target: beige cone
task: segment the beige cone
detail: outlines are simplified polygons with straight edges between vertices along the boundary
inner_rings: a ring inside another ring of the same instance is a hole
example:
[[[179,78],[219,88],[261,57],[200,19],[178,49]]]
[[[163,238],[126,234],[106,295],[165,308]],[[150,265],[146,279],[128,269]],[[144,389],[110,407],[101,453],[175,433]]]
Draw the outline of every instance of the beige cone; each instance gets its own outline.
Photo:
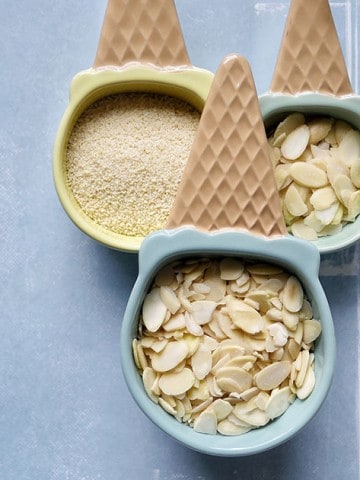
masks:
[[[248,63],[243,57],[232,55],[224,59],[216,74],[200,122],[180,186],[168,222],[168,228],[174,228],[185,225],[192,225],[202,230],[211,231],[227,228],[244,229],[256,234],[268,236],[284,235],[286,231],[276,186],[264,127],[252,74]]]
[[[292,0],[279,53],[270,88],[271,92],[295,94],[303,92],[317,92],[341,96],[353,93],[345,63],[328,0]]]
[[[182,66],[189,66],[190,62],[187,52],[176,9],[173,0],[109,0],[102,28],[94,65],[94,69],[105,66],[123,66],[129,63],[134,62],[153,65],[157,67]]]

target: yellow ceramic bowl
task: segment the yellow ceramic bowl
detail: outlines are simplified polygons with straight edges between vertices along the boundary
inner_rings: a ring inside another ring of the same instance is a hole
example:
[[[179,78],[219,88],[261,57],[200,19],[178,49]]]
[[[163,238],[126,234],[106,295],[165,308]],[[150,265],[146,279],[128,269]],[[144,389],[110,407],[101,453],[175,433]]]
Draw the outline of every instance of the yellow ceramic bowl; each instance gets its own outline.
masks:
[[[56,189],[62,205],[71,219],[82,231],[106,246],[120,250],[137,252],[144,237],[117,234],[98,224],[85,213],[75,198],[68,182],[66,168],[67,145],[74,126],[81,114],[94,102],[108,95],[129,92],[148,92],[176,97],[190,104],[201,113],[213,78],[213,73],[192,66],[189,60],[175,8],[172,0],[153,0],[149,3],[138,0],[110,0],[107,9],[94,67],[77,74],[71,84],[69,104],[61,121],[55,141],[53,160],[53,172]],[[153,16],[146,15],[146,11],[151,8]],[[157,18],[156,24],[150,19]]]
[[[105,245],[120,250],[137,252],[144,237],[130,236],[117,234],[103,227],[91,219],[82,209],[75,198],[67,180],[66,163],[66,155],[67,145],[74,126],[80,115],[95,101],[111,94],[129,92],[146,92],[159,93],[176,97],[189,103],[201,112],[203,108],[212,80],[212,74],[205,70],[194,68],[167,71],[146,66],[131,66],[125,69],[119,70],[112,69],[102,70],[92,69],[82,72],[75,76],[71,84],[70,101],[59,127],[54,146],[53,170],[55,185],[61,204],[73,222],[86,234]]]

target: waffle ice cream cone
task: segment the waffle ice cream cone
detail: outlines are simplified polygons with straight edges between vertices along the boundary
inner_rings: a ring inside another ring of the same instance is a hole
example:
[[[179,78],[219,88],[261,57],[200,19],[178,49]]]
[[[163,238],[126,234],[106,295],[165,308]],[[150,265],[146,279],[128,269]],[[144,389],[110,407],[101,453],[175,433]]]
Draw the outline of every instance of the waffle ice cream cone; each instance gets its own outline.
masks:
[[[311,91],[339,96],[353,94],[352,89],[328,0],[292,0],[278,57],[270,88],[270,92],[293,94]]]
[[[184,174],[168,222],[168,228],[190,225],[206,231],[214,231],[226,228],[247,230],[255,234],[269,236],[284,235],[286,231],[272,168],[265,131],[259,107],[257,95],[251,71],[248,63],[243,57],[233,55],[226,57],[216,73],[199,125]]]
[[[150,64],[160,68],[168,66],[178,67],[183,65],[189,66],[190,62],[184,41],[175,6],[172,0],[109,0],[102,29],[97,52],[94,64],[94,68],[105,66],[123,66],[131,62],[139,62],[143,64]]]

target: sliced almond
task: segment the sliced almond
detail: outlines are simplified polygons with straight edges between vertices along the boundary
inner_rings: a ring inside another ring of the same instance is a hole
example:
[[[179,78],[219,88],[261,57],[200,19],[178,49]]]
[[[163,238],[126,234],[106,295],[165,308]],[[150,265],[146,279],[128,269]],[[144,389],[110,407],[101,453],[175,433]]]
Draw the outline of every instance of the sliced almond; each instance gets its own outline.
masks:
[[[256,386],[261,390],[265,390],[266,391],[274,389],[278,386],[287,378],[290,373],[291,366],[290,362],[286,361],[283,361],[275,363],[269,365],[256,374],[254,378]]]
[[[322,230],[324,226],[320,220],[315,214],[315,211],[312,211],[304,220],[304,224],[309,227],[311,228],[317,233]]]
[[[316,218],[321,222],[323,226],[329,225],[333,220],[337,212],[339,204],[336,202],[329,207],[323,210],[315,210],[314,213]]]
[[[209,391],[213,397],[222,397],[224,392],[220,389],[214,376],[209,376],[207,377],[208,381],[208,385]]]
[[[337,233],[341,232],[342,228],[342,225],[340,224],[336,225],[332,224],[325,226],[318,234],[319,237],[337,234]]]
[[[158,340],[152,342],[150,349],[157,353],[161,352],[165,347],[168,342],[168,339],[165,338]]]
[[[214,412],[216,416],[218,422],[223,420],[232,412],[233,408],[230,403],[226,401],[221,399],[217,399],[212,403],[211,408]]]
[[[169,342],[161,352],[152,356],[152,368],[158,372],[166,372],[173,369],[183,361],[187,356],[189,351],[186,342],[182,340],[178,341],[173,341]]]
[[[287,346],[288,351],[293,361],[294,360],[297,358],[301,348],[301,345],[296,342],[293,338],[290,338],[288,343]]]
[[[199,404],[192,408],[191,413],[194,414],[201,412],[206,409],[212,404],[213,400],[213,398],[212,397],[208,397],[208,398]]]
[[[299,113],[293,113],[289,115],[283,120],[283,121],[279,123],[274,133],[274,139],[275,139],[284,133],[286,137],[289,134],[298,127],[304,124],[305,122],[305,118],[303,114]]]
[[[262,331],[264,324],[264,322],[260,314],[254,308],[242,301],[228,296],[227,299],[227,305],[229,312],[230,317],[233,323],[239,328],[240,328],[246,332],[253,334]]]
[[[336,194],[342,203],[346,206],[348,206],[348,204],[351,193],[356,192],[356,189],[350,179],[347,175],[339,174],[334,178],[333,183],[333,187],[336,193]]]
[[[200,433],[215,435],[217,431],[217,421],[216,416],[214,412],[210,410],[206,410],[201,413],[195,421],[194,424],[194,430]]]
[[[297,162],[292,164],[290,168],[290,174],[295,181],[301,185],[312,188],[317,188],[326,186],[328,183],[328,179],[326,173],[321,169],[315,166],[305,162]]]
[[[348,209],[347,220],[350,221],[354,221],[356,217],[360,214],[360,189],[359,191],[353,192],[350,195],[348,205]]]
[[[291,233],[295,236],[299,238],[301,238],[305,240],[313,241],[317,240],[317,233],[314,228],[310,226],[305,224],[303,220],[301,220],[294,222],[291,226]]]
[[[309,142],[310,135],[310,131],[307,125],[301,125],[287,135],[281,146],[281,152],[284,157],[289,160],[295,160],[300,157],[305,150]]]
[[[158,402],[163,409],[168,413],[176,417],[177,413],[176,409],[173,407],[165,400],[161,397],[159,397]]]
[[[331,118],[322,118],[314,119],[308,122],[308,126],[310,131],[310,137],[309,142],[312,144],[317,144],[321,141],[327,136],[331,129],[333,122]]]
[[[140,360],[139,362],[137,346],[138,345],[138,341],[137,339],[133,339],[132,344],[132,350],[135,363],[136,367],[139,369],[141,369]]]
[[[186,328],[191,335],[201,337],[204,333],[202,328],[194,319],[193,315],[186,311],[184,315]]]
[[[272,306],[281,311],[282,307],[282,302],[281,302],[279,297],[274,297],[272,298],[271,298],[270,302]],[[281,286],[280,286],[279,290],[283,289],[284,286],[286,281],[279,281],[281,282]]]
[[[188,355],[186,356],[191,356],[194,354],[198,347],[200,343],[200,338],[197,336],[195,336],[190,334],[186,334],[182,336],[182,341],[185,342],[186,346],[188,350]]]
[[[151,332],[156,332],[160,327],[166,318],[167,308],[163,302],[160,295],[160,288],[154,288],[151,292],[146,295],[143,305],[142,310],[143,321],[146,328]]]
[[[236,392],[240,393],[246,390],[251,387],[252,381],[252,375],[248,372],[241,368],[229,367],[223,367],[218,369],[216,373],[216,379],[219,386],[222,390],[229,393],[232,392]]]
[[[141,343],[138,342],[137,345],[137,355],[140,366],[140,367],[143,371],[148,365],[147,357],[146,356],[142,347]]]
[[[221,261],[219,265],[220,269],[220,278],[223,280],[235,280],[241,277],[241,276],[244,271],[244,264],[240,261],[233,258],[226,258]]]
[[[310,198],[310,202],[316,210],[323,210],[328,208],[335,203],[337,203],[337,197],[334,191],[331,186],[328,186],[314,191]]]
[[[329,179],[330,184],[331,184],[335,191],[335,182],[337,178],[341,175],[346,176],[344,177],[349,177],[349,171],[345,164],[339,158],[338,160],[337,155],[338,154],[334,155],[334,149],[332,152],[332,157],[327,163],[327,168],[326,172]]]
[[[252,334],[257,333],[262,331],[264,326],[264,322],[262,317],[253,307],[252,310],[245,310],[241,311],[239,310],[231,312],[231,317],[235,325],[239,328],[248,333]]]
[[[176,417],[180,422],[186,413],[184,405],[182,401],[177,398],[175,399],[176,403],[176,413],[177,411]]]
[[[263,391],[262,391],[258,393],[255,400],[256,405],[259,409],[264,411],[269,400],[270,396],[267,392]]]
[[[285,387],[276,391],[272,391],[272,392],[265,408],[265,413],[271,420],[280,416],[285,412],[291,403],[293,398],[293,395],[289,387]]]
[[[242,426],[236,425],[232,422],[226,419],[218,423],[217,430],[220,434],[228,436],[234,436],[243,434],[248,432],[251,428],[251,426],[246,427]]]
[[[273,139],[272,146],[276,148],[282,147],[281,146],[283,142],[286,138],[286,134],[284,133],[281,134],[277,136],[277,137]]]
[[[299,312],[303,304],[304,295],[302,286],[298,279],[294,276],[290,276],[285,285],[283,293],[283,304],[286,309],[290,312]]]
[[[302,343],[303,337],[303,333],[304,327],[303,322],[299,322],[294,333],[294,337],[293,337],[296,342],[300,345]]]
[[[271,160],[273,167],[275,167],[278,163],[280,159],[280,151],[279,147],[269,145],[269,152]]]
[[[204,345],[205,345],[209,348],[211,352],[215,350],[219,345],[219,341],[207,335],[204,335],[203,340]]]
[[[299,389],[298,387],[296,394],[299,399],[303,400],[309,396],[312,392],[314,388],[315,384],[315,375],[312,367],[310,366],[307,371],[302,385]]]
[[[251,425],[247,422],[243,420],[240,420],[232,411],[227,418],[227,420],[228,420],[234,424],[234,425],[247,428],[245,427],[251,428]],[[236,401],[238,402],[234,402],[234,406],[239,404],[243,402]],[[233,401],[233,398],[231,398],[231,401]]]
[[[325,139],[330,145],[334,145],[337,144],[337,140],[335,134],[335,123],[337,122],[334,122],[331,129],[330,130],[328,134]]]
[[[211,370],[212,366],[212,357],[210,348],[204,344],[200,344],[198,348],[191,358],[191,366],[193,371],[196,378],[200,380],[204,379]]]
[[[207,285],[203,283],[199,283],[195,282],[192,284],[193,290],[197,293],[203,294],[205,295],[209,293],[210,291],[210,287]]]
[[[256,408],[250,411],[246,412],[243,410],[238,408],[239,404],[235,406],[233,411],[237,418],[245,422],[254,427],[258,427],[266,425],[269,421],[269,418],[266,413],[258,408]]]
[[[290,214],[294,216],[294,217],[301,216],[307,213],[308,209],[295,186],[292,183],[287,190],[285,195],[284,200],[286,207]]]
[[[288,340],[288,332],[286,328],[283,323],[277,322],[275,322],[268,326],[267,329],[272,338],[273,342],[276,347],[280,347],[286,345],[286,344]]]
[[[316,340],[320,334],[322,329],[321,327],[321,323],[317,320],[313,319],[307,319],[303,321],[304,328],[303,337],[303,341],[307,344],[309,344]]]
[[[301,387],[304,381],[305,375],[307,371],[309,364],[309,351],[307,350],[302,350],[299,354],[296,361],[297,363],[299,358],[299,364],[300,366],[299,371],[296,377],[295,382],[296,387],[299,388]]]
[[[270,293],[272,295],[278,292],[283,286],[283,282],[279,279],[275,278],[271,278],[269,279],[264,281],[261,285],[261,291],[262,291],[266,292],[269,297]]]
[[[350,176],[351,180],[355,187],[360,188],[360,157],[358,158],[353,160],[350,166]]]
[[[327,160],[329,159],[330,155],[330,151],[327,149],[321,148],[317,146],[312,144],[310,147],[312,155],[312,160],[322,161],[326,161],[323,163],[326,167]],[[307,160],[310,161],[310,160],[311,159]]]
[[[208,382],[205,380],[201,381],[197,383],[197,380],[195,379],[194,385],[187,393],[188,398],[192,401],[207,401],[211,395],[209,394],[211,393],[209,387]]]
[[[283,308],[282,313],[282,321],[289,331],[295,331],[298,325],[299,321],[299,313],[297,312],[290,312],[285,308]]]
[[[212,315],[217,305],[215,301],[204,300],[202,301],[196,301],[191,304],[192,308],[192,315],[195,322],[199,325],[203,325],[211,321]]]
[[[310,319],[313,317],[313,313],[312,308],[310,302],[306,299],[304,298],[302,307],[299,313],[302,320],[309,319]]]
[[[290,164],[280,164],[275,167],[274,172],[275,179],[277,187],[279,191],[289,186],[289,185],[292,181],[292,177],[290,175]]]
[[[195,378],[193,372],[188,368],[184,368],[181,372],[177,373],[172,372],[166,373],[161,376],[159,380],[159,386],[162,392],[168,395],[176,396],[184,393],[190,389],[194,384]]]
[[[249,371],[253,366],[257,358],[253,355],[242,355],[232,358],[230,358],[228,362],[226,364],[227,367],[231,367],[242,368],[247,371]]]
[[[170,312],[174,314],[178,311],[181,305],[181,304],[177,297],[175,293],[170,287],[166,286],[161,286],[160,289],[160,296],[162,301]]]
[[[344,159],[345,164],[349,167],[360,158],[360,132],[352,129],[351,128],[344,136],[339,144],[338,154],[340,158]]]
[[[245,402],[249,402],[248,401],[259,393],[259,389],[256,387],[250,387],[250,388],[240,393],[239,397],[241,397],[239,398]]]
[[[164,330],[168,332],[170,332],[184,329],[186,325],[185,322],[185,317],[183,313],[182,313],[175,315],[168,321],[163,325]]]
[[[276,265],[268,264],[256,263],[258,264],[249,264],[247,267],[248,272],[252,274],[253,275],[275,275],[280,274],[284,271],[281,267]]]
[[[347,132],[348,132],[353,129],[352,128],[350,124],[346,122],[341,120],[337,120],[334,127],[335,133],[335,137],[338,144],[340,144]]]

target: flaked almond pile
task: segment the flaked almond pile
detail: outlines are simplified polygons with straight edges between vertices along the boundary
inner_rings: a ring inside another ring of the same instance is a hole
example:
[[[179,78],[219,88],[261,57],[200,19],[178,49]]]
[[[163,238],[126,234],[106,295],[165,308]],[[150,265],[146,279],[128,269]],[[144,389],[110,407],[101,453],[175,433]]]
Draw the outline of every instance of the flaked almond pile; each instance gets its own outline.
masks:
[[[278,266],[268,264],[250,263],[234,258],[216,259],[191,259],[175,262],[160,271],[145,298],[142,308],[137,339],[133,340],[133,355],[149,397],[180,422],[186,423],[199,432],[209,434],[239,435],[261,426],[283,414],[296,397],[303,400],[310,395],[315,385],[313,345],[321,330],[320,322],[314,319],[311,306],[298,279]]]
[[[268,139],[270,145],[276,180],[281,200],[285,220],[290,232],[294,235],[309,240],[316,240],[320,237],[339,233],[347,222],[353,222],[360,213],[360,132],[344,121],[328,117],[306,118],[302,113],[292,113],[283,120]]]

